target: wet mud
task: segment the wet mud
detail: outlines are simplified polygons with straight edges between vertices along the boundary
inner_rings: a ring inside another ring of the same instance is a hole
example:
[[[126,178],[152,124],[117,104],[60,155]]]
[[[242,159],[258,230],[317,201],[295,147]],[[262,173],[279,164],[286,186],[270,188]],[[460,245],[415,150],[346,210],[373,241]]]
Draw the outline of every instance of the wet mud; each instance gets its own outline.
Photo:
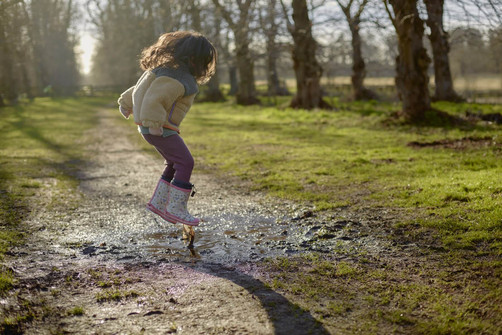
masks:
[[[413,141],[408,143],[407,146],[414,148],[444,148],[456,150],[461,151],[471,149],[488,148],[492,148],[500,150],[502,147],[502,143],[495,137],[486,136],[484,137],[465,137],[458,139],[445,139],[428,142],[423,142]]]
[[[1,300],[0,311],[7,317],[22,317],[24,321],[3,328],[13,333],[42,334],[61,333],[84,334],[307,334],[323,334],[330,333],[307,311],[303,310],[265,284],[268,275],[259,264],[267,258],[302,254],[311,250],[343,259],[355,257],[362,252],[368,257],[400,257],[386,235],[390,233],[385,227],[395,218],[391,209],[377,211],[340,209],[328,214],[314,214],[310,208],[251,192],[237,182],[222,182],[210,175],[197,174],[192,178],[198,192],[189,202],[189,211],[204,220],[196,229],[192,246],[183,237],[183,227],[165,222],[144,208],[164,167],[160,156],[148,155],[132,145],[112,120],[118,116],[107,110],[102,110],[100,126],[88,135],[83,146],[89,157],[78,173],[80,200],[76,210],[58,211],[41,208],[28,220],[27,243],[12,249],[6,262],[18,279],[12,294]]]

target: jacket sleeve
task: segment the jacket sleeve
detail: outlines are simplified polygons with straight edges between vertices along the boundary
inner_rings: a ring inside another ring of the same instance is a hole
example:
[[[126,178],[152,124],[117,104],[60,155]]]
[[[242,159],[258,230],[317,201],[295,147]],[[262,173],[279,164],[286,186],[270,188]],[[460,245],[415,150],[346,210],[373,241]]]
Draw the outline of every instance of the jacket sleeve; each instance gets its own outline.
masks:
[[[143,126],[148,127],[160,128],[165,124],[168,114],[171,110],[175,101],[184,95],[185,91],[184,86],[178,81],[170,77],[162,76],[154,80],[146,92],[141,106],[140,117],[140,121]]]
[[[119,106],[128,111],[132,111],[133,109],[132,95],[134,90],[135,86],[132,86],[121,94],[118,100],[118,102]]]

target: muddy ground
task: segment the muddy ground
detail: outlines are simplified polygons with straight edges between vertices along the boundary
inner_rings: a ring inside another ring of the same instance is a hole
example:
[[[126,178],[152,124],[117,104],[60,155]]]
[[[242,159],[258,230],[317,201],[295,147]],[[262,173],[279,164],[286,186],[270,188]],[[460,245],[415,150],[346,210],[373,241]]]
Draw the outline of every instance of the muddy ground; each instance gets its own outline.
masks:
[[[279,292],[267,285],[270,275],[262,264],[265,259],[278,256],[298,255],[310,251],[328,254],[340,261],[365,253],[365,257],[384,257],[391,262],[408,264],[419,251],[415,245],[404,242],[398,246],[385,237],[396,217],[391,209],[350,211],[342,208],[324,215],[313,214],[308,207],[266,197],[230,178],[222,182],[213,175],[197,174],[192,178],[198,192],[189,202],[190,211],[205,221],[194,230],[196,234],[193,248],[188,248],[182,237],[182,226],[166,223],[144,209],[163,167],[160,156],[150,155],[135,147],[113,120],[119,115],[103,109],[100,124],[81,141],[82,149],[87,151],[89,161],[83,162],[77,176],[80,181],[79,194],[71,196],[80,198],[76,209],[64,209],[72,207],[38,208],[27,222],[26,243],[12,249],[4,263],[11,268],[18,280],[9,297],[1,299],[0,310],[12,323],[4,322],[5,333],[50,334],[310,334],[340,333],[342,327],[327,326]]]

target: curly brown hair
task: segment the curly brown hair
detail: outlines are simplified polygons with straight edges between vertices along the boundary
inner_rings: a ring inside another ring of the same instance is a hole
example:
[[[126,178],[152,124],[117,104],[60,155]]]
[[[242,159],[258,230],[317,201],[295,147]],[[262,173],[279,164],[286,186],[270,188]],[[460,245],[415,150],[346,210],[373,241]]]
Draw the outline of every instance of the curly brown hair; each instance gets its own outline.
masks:
[[[216,68],[217,52],[213,45],[200,33],[189,31],[179,31],[162,34],[154,44],[144,49],[141,54],[140,65],[143,70],[151,70],[158,67],[170,67],[177,68],[181,65],[187,66],[190,72],[199,84],[203,84],[207,82],[215,72]]]

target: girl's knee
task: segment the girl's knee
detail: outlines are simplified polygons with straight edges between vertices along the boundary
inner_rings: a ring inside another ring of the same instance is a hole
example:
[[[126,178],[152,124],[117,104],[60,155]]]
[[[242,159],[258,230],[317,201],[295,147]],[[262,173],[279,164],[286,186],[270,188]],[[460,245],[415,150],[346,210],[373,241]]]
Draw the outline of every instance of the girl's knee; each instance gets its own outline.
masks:
[[[195,163],[193,157],[190,155],[191,156],[187,157],[184,163],[184,164],[187,170],[188,169],[193,170]]]
[[[177,170],[179,170],[192,171],[194,167],[194,160],[192,156],[191,155],[187,155],[181,159],[176,163],[174,168]]]

